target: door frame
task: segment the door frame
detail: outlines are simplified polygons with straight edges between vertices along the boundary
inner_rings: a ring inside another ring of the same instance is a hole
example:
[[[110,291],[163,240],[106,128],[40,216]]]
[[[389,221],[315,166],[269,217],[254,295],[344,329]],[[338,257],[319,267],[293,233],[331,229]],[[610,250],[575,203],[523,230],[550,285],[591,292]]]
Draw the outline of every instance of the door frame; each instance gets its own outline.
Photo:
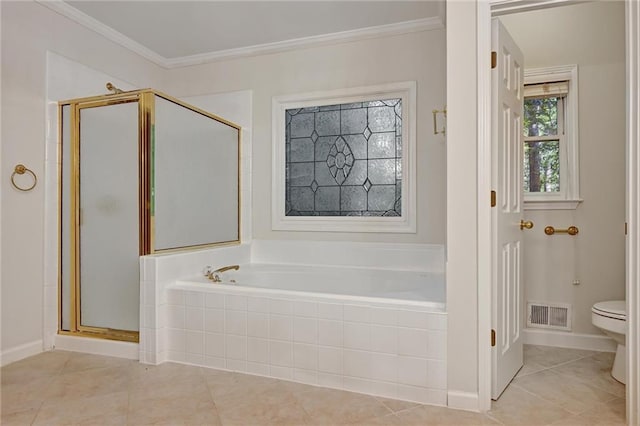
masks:
[[[492,12],[499,14],[521,12],[531,9],[531,3],[520,0],[481,0],[477,2],[476,15],[477,23],[476,27],[477,53],[476,67],[477,85],[477,173],[478,313],[478,407],[482,412],[491,408],[491,358],[490,335],[492,306],[491,301],[491,207],[487,201],[491,188],[491,80],[490,61]],[[627,306],[627,382],[626,397],[627,423],[636,424],[640,419],[640,354],[638,350],[640,346],[640,176],[638,170],[640,159],[640,46],[637,41],[640,31],[640,5],[634,0],[625,0],[626,42],[626,80],[627,86],[626,111],[626,146],[627,158],[626,219],[628,226],[626,245],[626,284]],[[537,3],[536,9],[576,3],[570,0],[555,0]]]

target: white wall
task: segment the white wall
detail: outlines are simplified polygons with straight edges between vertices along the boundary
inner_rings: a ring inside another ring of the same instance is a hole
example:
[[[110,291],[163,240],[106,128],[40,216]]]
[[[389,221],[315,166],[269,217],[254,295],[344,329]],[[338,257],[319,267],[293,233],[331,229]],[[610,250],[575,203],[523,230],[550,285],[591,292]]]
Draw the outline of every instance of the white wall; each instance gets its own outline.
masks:
[[[448,401],[449,407],[477,410],[478,406],[478,253],[477,237],[478,233],[477,214],[477,103],[474,95],[477,91],[476,61],[477,57],[476,22],[477,2],[447,1],[447,114],[448,130],[447,143],[447,226],[446,265],[448,326],[447,353]]]
[[[165,79],[166,91],[174,96],[185,97],[201,94],[251,89],[253,93],[253,128],[252,177],[253,237],[260,239],[298,239],[425,243],[443,244],[445,239],[445,145],[443,137],[433,135],[431,112],[434,108],[441,109],[445,104],[445,31],[440,29],[384,38],[379,38],[225,61],[169,71]],[[273,96],[414,80],[418,82],[417,177],[418,205],[417,234],[326,233],[271,231],[271,101]]]
[[[42,346],[43,330],[44,290],[52,294],[55,273],[53,262],[45,261],[47,246],[56,243],[45,235],[51,227],[45,213],[55,194],[45,194],[45,166],[56,150],[46,149],[46,140],[55,141],[54,126],[45,124],[47,92],[47,51],[53,52],[134,87],[153,87],[180,97],[240,90],[255,90],[253,124],[256,137],[251,157],[261,161],[254,161],[252,182],[254,211],[270,212],[271,140],[271,97],[275,95],[412,80],[418,81],[418,234],[344,234],[271,232],[269,214],[255,214],[248,234],[264,239],[322,239],[443,244],[445,239],[445,145],[443,136],[433,136],[431,125],[431,110],[445,106],[445,45],[443,29],[307,49],[166,71],[77,24],[34,2],[2,2],[2,171],[12,171],[16,163],[24,163],[40,177],[40,183],[32,192],[21,193],[11,187],[8,179],[2,179],[2,336],[0,351],[4,354],[21,347],[30,351]],[[95,87],[95,94],[105,91],[102,87]]]
[[[0,346],[3,355],[18,347],[36,348],[43,338],[43,297],[45,240],[44,236],[45,188],[45,143],[50,131],[45,124],[46,96],[46,54],[49,50],[131,83],[138,87],[161,87],[161,75],[163,70],[140,57],[34,2],[2,2],[1,38],[2,42],[2,171],[12,171],[16,163],[23,163],[35,172],[41,181],[32,192],[21,193],[10,186],[9,175],[2,175],[2,236],[2,338]]]
[[[625,97],[624,2],[592,2],[581,4],[499,17],[525,54],[525,68],[533,68],[560,65],[577,64],[579,75],[579,110],[580,194],[584,201],[576,210],[556,211],[527,211],[524,216],[535,223],[535,228],[525,234],[525,261],[524,265],[525,300],[572,303],[574,310],[573,332],[601,334],[591,323],[591,306],[598,301],[624,298],[625,274],[625,239],[624,232],[625,210]],[[573,238],[565,235],[547,236],[542,231],[547,224],[562,229],[575,224],[580,230],[579,235]],[[575,280],[581,281],[577,287],[571,283]]]

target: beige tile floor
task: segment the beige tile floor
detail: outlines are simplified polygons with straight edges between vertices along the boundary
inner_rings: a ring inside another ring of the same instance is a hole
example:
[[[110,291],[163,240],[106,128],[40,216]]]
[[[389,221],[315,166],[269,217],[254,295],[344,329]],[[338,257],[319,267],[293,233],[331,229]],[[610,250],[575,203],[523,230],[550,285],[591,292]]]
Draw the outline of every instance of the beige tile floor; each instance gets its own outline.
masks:
[[[153,424],[178,425],[418,425],[624,425],[624,387],[609,376],[608,371],[612,363],[612,354],[533,346],[525,346],[525,367],[488,413],[481,414],[423,405],[304,385],[272,379],[174,364],[153,367],[121,359],[61,351],[47,352],[12,364],[1,369],[1,425],[63,425],[72,424],[95,425],[140,425]]]

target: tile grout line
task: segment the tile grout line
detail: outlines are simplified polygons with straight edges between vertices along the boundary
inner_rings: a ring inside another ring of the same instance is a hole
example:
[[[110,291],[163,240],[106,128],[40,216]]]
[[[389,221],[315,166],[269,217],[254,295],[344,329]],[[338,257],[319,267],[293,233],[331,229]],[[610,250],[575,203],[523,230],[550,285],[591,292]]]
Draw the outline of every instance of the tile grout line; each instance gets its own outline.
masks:
[[[547,367],[539,370],[524,374],[519,376],[518,375],[513,379],[516,380],[523,377],[526,377],[545,371],[555,367]]]
[[[548,399],[530,391],[516,384],[515,385],[516,387],[521,390],[531,395],[544,401],[549,403],[555,407],[569,414],[569,416],[573,416],[574,414],[563,407],[552,401]]]
[[[625,399],[614,396],[614,398],[609,399],[605,401],[600,401],[599,403],[603,404],[607,404],[612,402],[616,400],[617,399]],[[586,409],[585,410],[578,413],[574,414],[574,416],[580,416],[587,413],[595,407],[591,407]]]
[[[602,392],[607,394],[611,396],[612,398],[604,402],[607,402],[617,398],[620,398],[624,399],[624,396],[621,397],[612,393],[608,390],[605,390],[602,386],[596,385],[585,380],[581,379],[581,376],[573,376],[559,372],[555,372],[553,373],[561,376],[566,379],[574,382],[581,385],[595,388]],[[625,389],[625,395],[626,393],[626,387]]]
[[[567,375],[559,372],[553,372],[556,374],[560,375],[568,380],[570,380],[585,386],[591,386],[611,396],[611,398],[605,401],[601,401],[601,403],[609,403],[618,399],[625,399],[617,395],[613,394],[607,390],[603,389],[601,386],[597,386],[585,381],[580,380],[576,375],[576,377]],[[558,367],[566,365],[570,363],[589,358],[593,358],[598,355],[602,353],[609,353],[611,352],[599,351],[594,351],[594,353],[585,356],[575,360],[562,363],[548,369],[548,370],[552,370]],[[578,413],[572,415],[578,416],[588,412],[593,408],[588,408]],[[598,361],[594,360],[596,362]]]
[[[199,376],[203,383],[205,388],[207,389],[207,393],[210,400],[215,410],[215,414],[217,418],[220,425],[222,425],[222,421],[220,417],[220,412],[219,414],[218,406],[212,394],[211,389],[206,378],[205,372],[203,367],[198,367],[199,371]]]
[[[487,412],[483,414],[485,415],[485,416],[493,420],[499,424],[504,426],[505,424],[500,420],[494,416],[489,413],[491,412]]]
[[[367,418],[363,422],[371,421],[393,416],[395,420],[399,418],[398,414],[409,411],[416,410],[425,404],[416,404],[415,406],[406,408],[395,412],[382,401],[382,397],[370,395],[390,412],[379,416]],[[597,388],[611,397],[605,401],[599,401],[600,403],[609,404],[624,398],[610,393],[599,386],[578,380],[578,376],[574,377],[555,371],[551,373],[565,377],[569,380],[592,387]],[[61,368],[52,370],[52,375],[46,386],[50,386],[56,378],[76,373],[76,371],[69,371],[63,374],[63,372],[70,362],[74,362],[75,355],[70,355],[63,363]],[[219,420],[221,420],[209,385],[206,374],[207,368],[195,366],[199,376],[207,388],[209,397],[212,401],[215,408]],[[131,410],[132,386],[133,381],[131,374],[127,383],[127,408],[126,421],[128,425],[131,419],[130,410]],[[562,363],[556,365],[522,377],[527,377],[530,375],[550,370],[585,359],[597,356],[597,352],[583,357]],[[516,389],[520,390],[552,405],[558,407],[558,405],[542,396],[532,391],[527,390],[517,383],[512,383]],[[99,363],[88,369],[85,362],[80,364],[86,366],[78,372],[96,371],[119,367],[120,366],[110,366],[103,363]],[[568,420],[574,418],[594,409],[593,407],[579,413],[573,413],[562,407],[558,408],[570,415],[564,420]],[[35,411],[31,424],[36,424],[41,411],[47,400],[43,400]],[[486,417],[502,425],[503,423],[492,415],[488,413],[483,413]],[[298,401],[298,405],[310,419],[314,419],[307,412],[302,405]],[[243,372],[231,373],[245,376],[255,376],[252,374]],[[284,382],[296,382],[291,380],[276,379],[273,380]],[[593,362],[601,365],[603,361],[594,358]],[[133,373],[133,367],[129,365],[129,373]],[[315,388],[319,387],[307,384],[305,385]],[[290,392],[295,395],[294,391],[287,391]],[[344,392],[353,392],[344,390]],[[564,419],[560,418],[555,421]]]
[[[595,387],[604,392],[613,395],[618,398],[624,398],[624,396],[620,396],[613,394],[607,390],[605,390],[599,385],[595,385],[592,383],[583,379],[583,377],[581,376],[570,375],[565,373],[560,372],[556,372],[554,373],[573,380],[581,384]],[[625,396],[626,394],[626,386],[621,384],[623,386],[625,386]]]
[[[129,420],[129,416],[131,409],[131,390],[132,384],[131,375],[130,377],[127,388],[127,401],[126,420],[126,425],[130,424]]]
[[[43,400],[39,405],[38,409],[37,409],[32,421],[31,420],[30,425],[33,425],[36,421],[39,415],[41,410],[45,403],[45,400]]]
[[[563,362],[549,367],[545,367],[539,370],[529,373],[523,375],[515,378],[516,379],[523,377],[525,377],[538,373],[545,371],[551,370],[555,368],[559,367],[575,362],[591,357],[595,356],[597,353],[587,355],[579,358]],[[525,363],[524,362],[523,366],[527,364]]]
[[[411,411],[415,410],[420,406],[414,406],[416,407],[411,407],[404,409],[398,411],[393,414],[398,414],[407,413]]]
[[[69,352],[66,360],[60,368],[48,381],[46,387],[49,387],[54,382],[55,378],[63,375],[63,372],[70,360],[73,353]],[[42,408],[45,404],[46,400],[43,399],[39,405],[33,418],[30,425],[34,425],[38,417]]]
[[[374,416],[365,418],[360,421],[354,423],[360,423],[368,421],[375,419],[382,418],[386,417],[390,415],[395,416],[395,414],[393,410],[389,408],[386,404],[377,397],[378,396],[370,396],[376,401],[381,404],[384,408],[388,410],[390,412],[380,416]]]
[[[375,399],[380,403],[387,409],[389,410],[391,414],[395,414],[397,412],[393,410],[382,401],[380,397],[376,396],[373,396],[374,398]],[[413,408],[415,407],[411,407],[409,408]],[[399,410],[402,411],[404,410]]]

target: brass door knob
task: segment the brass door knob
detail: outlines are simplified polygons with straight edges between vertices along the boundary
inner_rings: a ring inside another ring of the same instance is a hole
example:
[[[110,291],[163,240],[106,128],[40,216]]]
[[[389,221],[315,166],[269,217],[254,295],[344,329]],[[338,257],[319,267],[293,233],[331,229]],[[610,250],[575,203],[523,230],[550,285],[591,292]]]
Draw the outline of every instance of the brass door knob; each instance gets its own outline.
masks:
[[[520,223],[520,229],[522,230],[526,228],[527,229],[532,229],[534,226],[533,222],[521,220]]]

